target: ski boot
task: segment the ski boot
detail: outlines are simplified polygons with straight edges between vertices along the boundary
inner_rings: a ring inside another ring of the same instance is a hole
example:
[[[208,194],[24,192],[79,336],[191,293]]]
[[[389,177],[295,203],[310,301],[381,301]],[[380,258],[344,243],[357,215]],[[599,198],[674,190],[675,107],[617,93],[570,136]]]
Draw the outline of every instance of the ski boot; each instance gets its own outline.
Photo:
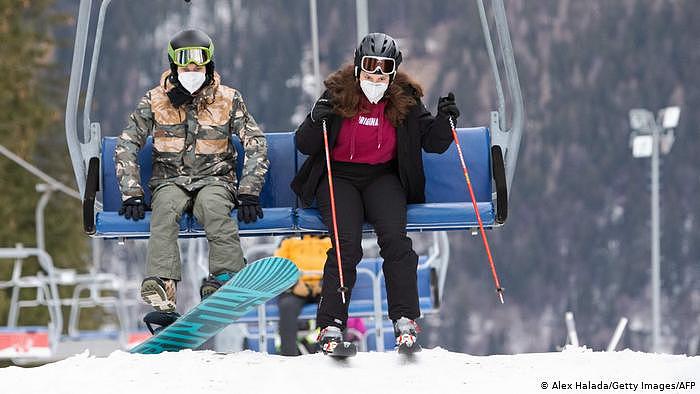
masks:
[[[404,317],[394,321],[394,331],[396,339],[396,349],[399,354],[411,354],[422,351],[422,348],[417,339],[417,333],[421,331],[419,327],[414,321]]]
[[[351,342],[344,341],[342,332],[339,327],[329,326],[320,331],[318,338],[318,343],[320,348],[324,354],[335,357],[344,358],[355,356],[357,352],[357,348],[355,344]]]
[[[175,280],[171,279],[155,277],[147,277],[142,281],[141,288],[141,296],[144,302],[152,306],[156,311],[167,312],[174,312],[176,308],[176,291],[177,283]]]
[[[200,295],[202,300],[203,300],[212,294],[233,277],[235,273],[228,271],[224,271],[216,275],[212,274],[202,280],[202,284],[200,288]]]

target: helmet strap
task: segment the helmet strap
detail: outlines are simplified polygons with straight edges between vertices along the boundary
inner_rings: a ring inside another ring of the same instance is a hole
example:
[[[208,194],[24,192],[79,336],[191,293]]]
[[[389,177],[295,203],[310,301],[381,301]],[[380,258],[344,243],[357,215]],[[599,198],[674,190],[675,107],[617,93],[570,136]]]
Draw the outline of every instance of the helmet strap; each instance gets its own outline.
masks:
[[[169,64],[171,72],[171,76],[172,76],[174,80],[177,80],[178,74],[178,70],[177,72],[178,67],[169,57]]]

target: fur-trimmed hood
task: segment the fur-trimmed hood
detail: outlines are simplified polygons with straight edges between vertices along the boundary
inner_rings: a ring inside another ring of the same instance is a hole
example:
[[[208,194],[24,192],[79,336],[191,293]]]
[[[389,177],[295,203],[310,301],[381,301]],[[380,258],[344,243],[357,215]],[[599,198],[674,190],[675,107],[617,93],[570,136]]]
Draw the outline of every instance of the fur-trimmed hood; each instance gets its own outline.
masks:
[[[347,118],[355,116],[359,111],[360,103],[363,93],[354,74],[354,66],[350,64],[343,67],[329,76],[324,82],[333,107],[333,111]],[[398,71],[383,97],[387,102],[385,114],[395,128],[401,125],[412,106],[416,105],[418,101],[423,95],[422,87],[405,73]]]

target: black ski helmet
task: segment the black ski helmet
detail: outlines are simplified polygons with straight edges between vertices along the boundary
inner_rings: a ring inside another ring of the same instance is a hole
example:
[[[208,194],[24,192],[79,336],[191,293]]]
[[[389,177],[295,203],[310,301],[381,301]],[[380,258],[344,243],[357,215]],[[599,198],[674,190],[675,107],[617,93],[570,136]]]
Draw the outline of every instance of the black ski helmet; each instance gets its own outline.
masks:
[[[354,65],[355,77],[359,79],[361,61],[363,56],[377,56],[391,58],[395,60],[395,66],[397,69],[402,61],[402,55],[395,40],[390,36],[384,33],[370,33],[362,39],[354,54]],[[395,74],[391,74],[391,80],[393,80]]]
[[[175,60],[171,57],[171,52],[180,48],[193,47],[203,47],[208,49],[212,58],[205,66],[206,79],[204,83],[205,86],[213,81],[214,65],[214,45],[212,39],[205,33],[198,29],[187,29],[179,32],[170,39],[168,46],[168,60],[170,65],[173,82],[177,81],[177,69],[179,67],[175,64]]]

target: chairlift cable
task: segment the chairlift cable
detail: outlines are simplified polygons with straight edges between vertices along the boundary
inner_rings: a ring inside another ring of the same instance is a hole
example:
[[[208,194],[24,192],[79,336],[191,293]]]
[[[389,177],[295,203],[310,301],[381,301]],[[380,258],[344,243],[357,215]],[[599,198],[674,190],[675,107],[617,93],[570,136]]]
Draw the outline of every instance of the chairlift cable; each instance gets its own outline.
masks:
[[[0,145],[0,154],[8,158],[23,168],[51,186],[53,188],[69,196],[79,200],[83,200],[77,190],[75,190],[67,186],[44,172],[20,157],[2,145]]]

